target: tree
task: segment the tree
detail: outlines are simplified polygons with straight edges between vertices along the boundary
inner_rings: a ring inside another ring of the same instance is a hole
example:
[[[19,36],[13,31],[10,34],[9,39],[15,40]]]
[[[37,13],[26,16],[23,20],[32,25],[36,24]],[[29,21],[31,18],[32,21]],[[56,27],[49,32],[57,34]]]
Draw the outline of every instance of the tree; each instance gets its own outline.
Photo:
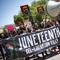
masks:
[[[32,16],[34,20],[42,20],[42,17],[43,13],[42,16],[39,12],[38,14],[37,7],[42,6],[44,7],[46,3],[46,0],[39,0],[37,1],[33,1],[31,7],[30,8]]]
[[[24,19],[22,19],[24,18],[19,15],[15,15],[14,18],[14,22],[16,25],[17,26],[18,26],[18,22],[23,22]]]
[[[42,20],[42,15],[38,13],[37,12],[35,19],[37,20],[35,21],[41,22]]]
[[[45,10],[45,7],[47,0],[39,0],[37,1],[33,1],[30,7],[31,16],[30,14],[31,17],[32,15],[33,20],[31,21],[35,20],[33,21],[40,21],[41,23],[42,20],[42,16],[44,18],[46,16],[47,12],[45,11],[43,15],[42,13],[42,15],[37,12],[37,7],[41,5],[44,7]],[[20,20],[24,20],[29,19],[29,16],[25,15],[20,11],[17,16],[16,14],[14,17],[14,21],[15,21],[18,20],[16,21]]]

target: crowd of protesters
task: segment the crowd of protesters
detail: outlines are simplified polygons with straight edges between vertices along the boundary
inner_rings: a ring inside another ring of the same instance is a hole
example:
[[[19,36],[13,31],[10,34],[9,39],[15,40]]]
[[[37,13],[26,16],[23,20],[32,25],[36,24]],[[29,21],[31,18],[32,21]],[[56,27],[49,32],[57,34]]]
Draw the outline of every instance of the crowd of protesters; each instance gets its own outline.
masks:
[[[60,22],[58,18],[58,17],[54,18],[50,18],[52,19],[45,18],[41,21],[43,22],[39,22],[40,24],[38,26],[38,23],[30,24],[32,23],[28,20],[24,21],[25,20],[14,21],[14,22],[16,26],[16,28],[14,30],[10,31],[7,30],[9,29],[4,29],[4,32],[2,33],[0,33],[0,39],[4,39],[9,37],[13,37],[17,35],[21,35],[20,34],[33,32],[39,30],[51,27],[52,26],[56,26],[60,24]],[[2,45],[0,43],[0,50],[2,54],[3,58],[3,60],[5,60],[5,55],[2,48]],[[43,52],[42,53],[44,59],[44,52],[47,56],[48,55],[47,51],[45,51]],[[54,52],[56,52],[56,47],[53,48]],[[58,47],[58,51],[60,51],[60,44]],[[39,55],[35,55],[33,56],[37,56]],[[39,29],[39,27],[40,27],[40,28]],[[28,59],[27,58],[27,60],[28,60]]]

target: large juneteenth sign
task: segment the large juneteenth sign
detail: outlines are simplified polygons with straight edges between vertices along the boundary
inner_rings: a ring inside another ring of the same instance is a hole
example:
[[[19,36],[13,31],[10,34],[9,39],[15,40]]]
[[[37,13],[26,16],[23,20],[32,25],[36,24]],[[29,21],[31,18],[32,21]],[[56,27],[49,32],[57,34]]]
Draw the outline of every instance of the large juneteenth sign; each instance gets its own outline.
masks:
[[[37,53],[43,52],[45,50],[48,49],[49,47],[52,47],[57,45],[60,44],[60,26],[52,27],[51,28],[43,29],[44,30],[37,31],[32,33],[27,33],[23,35],[18,36],[14,37],[14,39],[12,40],[13,41],[13,43],[15,42],[15,50],[18,50],[19,51],[22,52],[22,51],[25,52],[25,54],[30,55],[30,54],[36,54]],[[10,38],[9,40],[11,40]],[[24,53],[23,54],[24,54]]]

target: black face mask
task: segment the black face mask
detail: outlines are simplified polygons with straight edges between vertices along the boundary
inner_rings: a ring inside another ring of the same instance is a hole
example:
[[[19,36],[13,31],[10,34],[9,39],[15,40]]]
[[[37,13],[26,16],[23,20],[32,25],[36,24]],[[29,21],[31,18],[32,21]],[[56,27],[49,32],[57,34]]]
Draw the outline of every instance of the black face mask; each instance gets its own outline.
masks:
[[[25,27],[20,27],[17,31],[18,36],[19,35],[23,33],[24,33],[25,29],[26,31]]]
[[[31,32],[31,29],[28,28],[28,32]]]
[[[20,30],[26,30],[25,27],[20,27]]]

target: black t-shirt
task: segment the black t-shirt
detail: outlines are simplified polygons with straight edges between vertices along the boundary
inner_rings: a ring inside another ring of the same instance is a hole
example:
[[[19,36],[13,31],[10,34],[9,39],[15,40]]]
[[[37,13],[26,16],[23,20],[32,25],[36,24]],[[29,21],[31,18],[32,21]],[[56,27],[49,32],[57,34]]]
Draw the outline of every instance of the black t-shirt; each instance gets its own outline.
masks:
[[[10,37],[10,33],[9,32],[5,32],[4,35],[3,39]]]

